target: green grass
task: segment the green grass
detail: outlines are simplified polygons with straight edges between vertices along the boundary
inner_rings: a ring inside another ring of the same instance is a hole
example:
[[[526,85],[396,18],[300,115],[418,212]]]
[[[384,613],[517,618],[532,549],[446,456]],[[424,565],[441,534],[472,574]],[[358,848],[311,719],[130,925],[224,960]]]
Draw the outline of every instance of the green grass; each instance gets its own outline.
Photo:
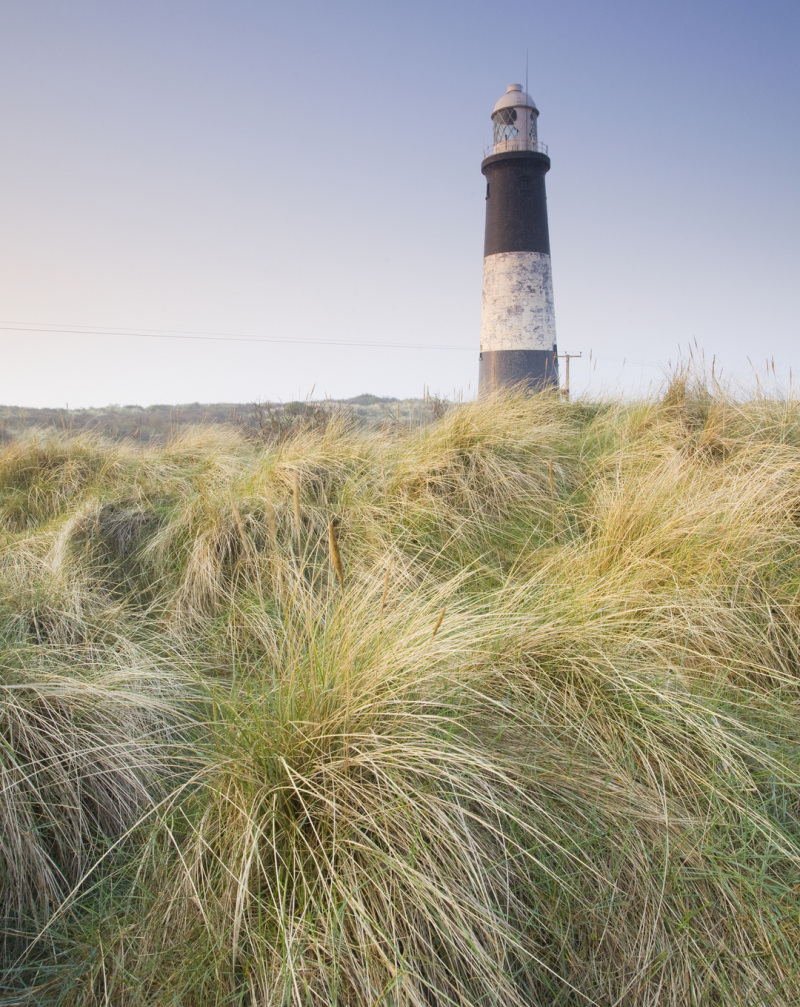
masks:
[[[387,1007],[795,1005],[800,995],[800,408],[785,397],[735,398],[684,373],[653,401],[564,404],[551,397],[510,395],[450,408],[434,423],[366,427],[339,413],[265,441],[224,425],[178,430],[163,446],[105,441],[95,435],[32,430],[0,447],[0,915],[2,922],[0,1004],[148,1007],[383,1005]]]

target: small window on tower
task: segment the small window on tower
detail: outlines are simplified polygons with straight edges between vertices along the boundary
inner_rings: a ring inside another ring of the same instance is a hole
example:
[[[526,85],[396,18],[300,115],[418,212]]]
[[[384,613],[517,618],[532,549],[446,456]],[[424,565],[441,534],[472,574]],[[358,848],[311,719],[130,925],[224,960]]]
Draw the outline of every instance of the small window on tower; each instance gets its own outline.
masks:
[[[530,186],[530,179],[528,175],[524,175],[520,177],[519,183],[520,183],[520,191],[528,191]]]
[[[487,180],[486,193],[486,199],[487,201],[490,197],[490,184]]]

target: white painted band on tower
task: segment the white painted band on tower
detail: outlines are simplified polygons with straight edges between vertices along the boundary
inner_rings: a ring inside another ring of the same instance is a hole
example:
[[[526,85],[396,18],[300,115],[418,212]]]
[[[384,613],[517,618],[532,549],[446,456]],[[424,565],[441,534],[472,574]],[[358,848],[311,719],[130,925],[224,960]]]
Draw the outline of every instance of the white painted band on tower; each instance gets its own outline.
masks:
[[[553,350],[556,344],[555,316],[550,255],[540,252],[519,251],[515,252],[502,252],[487,256],[484,261],[481,333],[481,351],[518,350]]]

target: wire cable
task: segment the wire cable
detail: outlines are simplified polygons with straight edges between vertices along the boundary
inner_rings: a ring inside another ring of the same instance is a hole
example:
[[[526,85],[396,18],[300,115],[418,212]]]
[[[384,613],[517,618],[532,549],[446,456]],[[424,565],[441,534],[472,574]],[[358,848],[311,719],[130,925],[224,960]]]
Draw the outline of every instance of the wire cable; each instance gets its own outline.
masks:
[[[324,340],[219,332],[159,329],[137,329],[118,327],[77,326],[27,322],[0,322],[0,330],[10,332],[100,336],[107,335],[136,338],[233,342],[342,347],[358,347],[382,349],[456,351],[461,352],[477,352],[479,347],[453,344],[433,344],[387,343],[363,340]],[[649,367],[656,370],[662,370],[663,363],[636,358],[593,353],[583,356],[586,361],[598,360]]]
[[[0,322],[0,331],[39,334],[68,334],[97,336],[110,335],[122,337],[160,339],[263,343],[273,344],[362,347],[371,348],[460,351],[478,352],[478,347],[461,345],[390,343],[356,340],[323,340],[251,335],[239,333],[197,332],[182,330],[135,330],[126,328],[55,325]]]

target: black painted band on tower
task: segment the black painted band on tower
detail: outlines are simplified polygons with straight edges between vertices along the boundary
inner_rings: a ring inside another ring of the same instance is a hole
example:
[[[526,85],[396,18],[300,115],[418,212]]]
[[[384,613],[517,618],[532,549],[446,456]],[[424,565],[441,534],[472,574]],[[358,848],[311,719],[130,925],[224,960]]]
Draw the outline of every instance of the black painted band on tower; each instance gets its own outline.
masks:
[[[544,176],[550,168],[550,158],[542,153],[531,151],[512,151],[486,157],[480,168],[487,179],[486,215],[484,256],[506,251],[534,251],[550,254],[549,234]]]
[[[539,350],[515,350],[483,351],[480,358],[479,375],[479,395],[502,388],[523,385],[535,390],[539,390],[558,385],[558,372],[557,347],[551,351]]]

